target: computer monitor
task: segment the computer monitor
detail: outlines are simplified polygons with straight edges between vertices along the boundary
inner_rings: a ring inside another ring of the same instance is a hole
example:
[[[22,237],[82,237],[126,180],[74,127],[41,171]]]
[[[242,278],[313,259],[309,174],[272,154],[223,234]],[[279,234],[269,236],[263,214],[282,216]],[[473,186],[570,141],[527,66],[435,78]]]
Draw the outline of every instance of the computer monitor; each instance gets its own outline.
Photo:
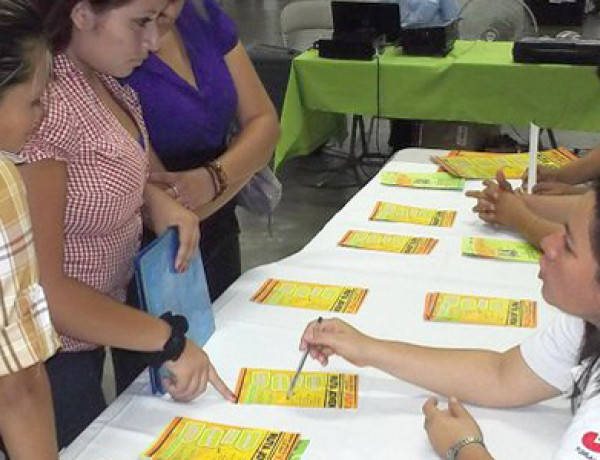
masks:
[[[332,1],[332,11],[335,39],[364,41],[362,40],[371,40],[383,36],[386,43],[396,42],[400,37],[400,9],[398,3],[340,1]]]

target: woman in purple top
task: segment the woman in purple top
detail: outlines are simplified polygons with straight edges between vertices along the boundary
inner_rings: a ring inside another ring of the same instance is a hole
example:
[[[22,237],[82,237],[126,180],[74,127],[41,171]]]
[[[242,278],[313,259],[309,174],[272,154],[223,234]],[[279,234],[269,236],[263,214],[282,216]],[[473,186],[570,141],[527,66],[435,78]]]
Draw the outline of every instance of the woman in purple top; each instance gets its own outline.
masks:
[[[139,95],[150,140],[158,158],[153,163],[151,180],[164,184],[170,193],[189,208],[194,209],[200,218],[201,239],[200,243],[211,299],[216,299],[241,273],[239,229],[234,211],[236,194],[251,177],[267,163],[271,156],[278,136],[278,122],[275,110],[243,47],[239,42],[235,26],[214,0],[170,0],[159,18],[162,35],[159,52],[151,55],[126,81]],[[138,370],[126,371],[131,375],[120,378],[121,358],[116,356],[118,388],[125,386]],[[238,135],[228,143],[228,136],[235,121],[238,127]]]

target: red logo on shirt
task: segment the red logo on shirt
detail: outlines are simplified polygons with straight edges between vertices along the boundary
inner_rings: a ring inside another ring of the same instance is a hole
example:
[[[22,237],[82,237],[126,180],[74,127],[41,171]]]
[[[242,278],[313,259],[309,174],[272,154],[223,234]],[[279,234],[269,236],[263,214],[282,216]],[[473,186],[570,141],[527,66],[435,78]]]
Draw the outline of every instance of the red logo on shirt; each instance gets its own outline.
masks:
[[[589,450],[596,453],[600,453],[600,437],[599,433],[595,432],[587,432],[582,438],[582,444]]]

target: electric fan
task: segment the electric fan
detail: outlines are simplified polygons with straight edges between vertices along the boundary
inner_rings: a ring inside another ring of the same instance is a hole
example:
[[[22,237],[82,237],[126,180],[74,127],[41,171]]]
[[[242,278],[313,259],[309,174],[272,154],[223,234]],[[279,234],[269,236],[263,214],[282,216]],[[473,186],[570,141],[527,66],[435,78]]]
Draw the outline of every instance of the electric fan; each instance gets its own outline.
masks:
[[[538,28],[536,18],[527,4],[521,0],[466,0],[462,6],[459,14],[460,20],[458,25],[460,38],[468,40],[501,41],[515,41],[524,37],[538,36]]]

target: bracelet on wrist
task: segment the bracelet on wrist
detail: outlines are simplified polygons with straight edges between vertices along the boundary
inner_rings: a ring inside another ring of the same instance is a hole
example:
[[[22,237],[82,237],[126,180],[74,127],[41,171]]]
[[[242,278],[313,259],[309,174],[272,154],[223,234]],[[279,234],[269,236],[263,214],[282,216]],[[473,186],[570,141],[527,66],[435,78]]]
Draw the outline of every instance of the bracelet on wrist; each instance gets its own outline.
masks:
[[[212,201],[216,200],[220,195],[222,193],[221,190],[218,180],[214,171],[211,167],[207,166],[205,166],[205,168],[210,176],[213,187],[214,193],[213,198],[210,200]]]
[[[460,450],[464,447],[468,445],[474,444],[478,444],[485,448],[485,445],[483,439],[479,437],[474,437],[466,437],[461,439],[454,444],[450,448],[447,452],[445,456],[445,460],[456,460],[459,454]]]
[[[212,173],[213,180],[213,184],[215,185],[216,194],[213,201],[223,194],[228,187],[228,178],[226,173],[221,164],[218,160],[212,160],[206,164],[207,169]]]
[[[170,311],[159,317],[164,321],[171,326],[171,332],[170,336],[165,343],[161,351],[155,352],[145,353],[145,360],[148,366],[155,367],[160,367],[167,361],[176,361],[182,354],[186,345],[186,339],[185,334],[189,327],[187,319],[181,315],[173,315]]]

